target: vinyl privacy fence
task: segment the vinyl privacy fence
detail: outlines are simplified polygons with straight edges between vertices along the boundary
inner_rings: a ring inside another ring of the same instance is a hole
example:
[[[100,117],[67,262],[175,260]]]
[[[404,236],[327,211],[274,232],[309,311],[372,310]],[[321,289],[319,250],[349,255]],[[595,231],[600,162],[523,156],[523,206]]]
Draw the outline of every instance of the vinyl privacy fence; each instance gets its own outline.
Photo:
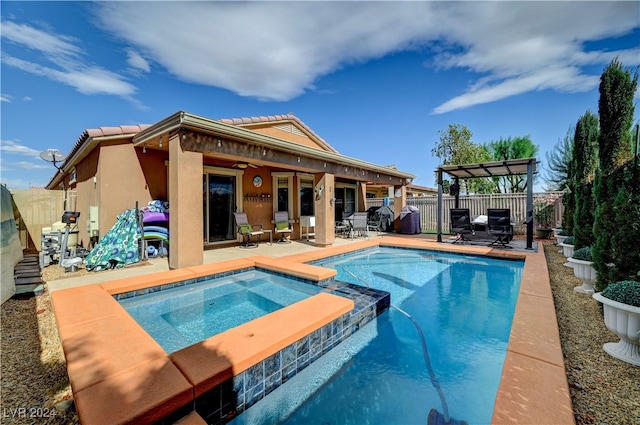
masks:
[[[510,194],[468,195],[459,197],[458,208],[468,208],[472,218],[481,215],[486,215],[489,208],[507,208],[511,210],[512,220],[515,224],[514,229],[516,234],[526,234],[526,193],[512,193]],[[417,207],[420,212],[421,227],[423,232],[437,232],[437,195],[428,197],[417,197],[407,198],[407,205]],[[449,233],[450,219],[449,210],[455,207],[455,198],[448,195],[443,195],[443,222],[442,227],[443,233]],[[560,226],[564,210],[561,195],[554,205],[556,226]],[[384,198],[368,198],[367,203],[367,208],[384,205]],[[545,197],[551,194],[562,195],[562,192],[533,193],[534,204],[536,199]],[[392,207],[395,199],[389,199],[389,203]]]

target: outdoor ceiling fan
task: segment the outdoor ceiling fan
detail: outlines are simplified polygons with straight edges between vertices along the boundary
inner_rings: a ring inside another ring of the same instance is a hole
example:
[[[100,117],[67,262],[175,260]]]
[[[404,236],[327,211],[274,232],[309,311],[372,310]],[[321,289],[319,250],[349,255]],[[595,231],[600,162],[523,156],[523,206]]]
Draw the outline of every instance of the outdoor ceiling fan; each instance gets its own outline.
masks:
[[[233,167],[241,169],[245,169],[249,167],[254,168],[258,168],[258,165],[253,164],[243,161],[238,161],[231,167]]]

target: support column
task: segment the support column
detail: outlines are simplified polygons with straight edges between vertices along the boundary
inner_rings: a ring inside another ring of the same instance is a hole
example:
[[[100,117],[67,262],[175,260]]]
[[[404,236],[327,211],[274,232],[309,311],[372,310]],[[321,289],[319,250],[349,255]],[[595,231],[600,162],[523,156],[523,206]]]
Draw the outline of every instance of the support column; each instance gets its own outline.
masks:
[[[527,165],[527,216],[526,220],[527,226],[526,249],[532,249],[533,247],[533,183],[533,160],[530,160]]]
[[[358,186],[357,205],[356,211],[361,212],[363,212],[367,210],[366,205],[367,207],[366,198],[366,182],[358,182]]]
[[[396,233],[400,233],[401,229],[401,223],[400,216],[402,209],[406,204],[406,187],[401,185],[397,186],[394,186],[394,229]]]
[[[443,204],[443,172],[441,168],[438,168],[437,173],[437,187],[438,191],[437,200],[437,213],[436,211],[437,219],[437,241],[442,243],[442,230],[443,210],[442,212]]]
[[[203,158],[202,153],[183,150],[181,137],[183,137],[181,131],[169,140],[169,163],[168,172],[169,176],[170,230],[170,242],[169,265],[170,269],[175,269],[203,264],[203,196],[202,192]]]
[[[333,244],[335,240],[335,209],[334,205],[335,195],[335,180],[333,174],[322,173],[315,176],[315,189],[314,187],[315,199],[315,239],[317,246],[329,246]]]

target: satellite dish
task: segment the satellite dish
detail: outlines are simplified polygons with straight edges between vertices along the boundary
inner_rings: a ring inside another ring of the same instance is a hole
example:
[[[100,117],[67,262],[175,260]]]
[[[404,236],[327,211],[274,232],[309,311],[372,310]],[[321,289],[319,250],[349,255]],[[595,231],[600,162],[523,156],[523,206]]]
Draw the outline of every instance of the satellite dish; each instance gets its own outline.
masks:
[[[55,164],[58,162],[63,162],[67,156],[56,149],[48,149],[39,154],[40,158],[48,162],[51,162],[56,168],[61,169]]]

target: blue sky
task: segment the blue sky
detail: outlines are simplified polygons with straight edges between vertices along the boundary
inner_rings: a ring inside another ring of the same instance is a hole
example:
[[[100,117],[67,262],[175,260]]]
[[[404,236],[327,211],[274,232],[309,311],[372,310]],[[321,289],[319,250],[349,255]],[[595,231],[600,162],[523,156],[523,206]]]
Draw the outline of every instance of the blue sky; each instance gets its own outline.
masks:
[[[342,154],[382,165],[395,164],[400,170],[417,175],[415,184],[432,187],[438,159],[430,154],[440,135],[451,124],[465,124],[473,133],[473,142],[484,143],[509,137],[529,136],[540,149],[538,157],[544,170],[546,155],[588,109],[597,113],[599,77],[615,55],[628,68],[640,66],[640,3],[636,2],[324,2],[320,1],[298,2],[25,2],[1,1],[1,116],[0,181],[12,189],[46,185],[56,170],[37,155],[50,147],[68,153],[85,129],[134,124],[152,124],[180,110],[216,119],[293,113]]]

